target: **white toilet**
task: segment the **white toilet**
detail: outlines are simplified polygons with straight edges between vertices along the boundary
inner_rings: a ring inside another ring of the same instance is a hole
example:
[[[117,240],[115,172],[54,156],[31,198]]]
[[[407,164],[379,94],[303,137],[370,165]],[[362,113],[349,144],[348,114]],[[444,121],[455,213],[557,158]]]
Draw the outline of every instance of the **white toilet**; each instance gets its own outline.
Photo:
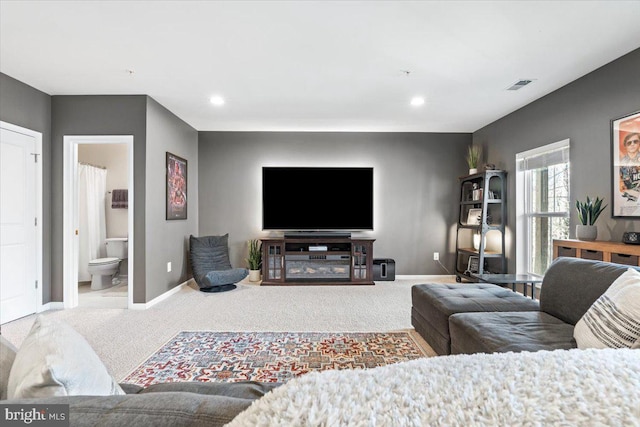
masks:
[[[113,285],[112,280],[119,271],[121,260],[128,258],[128,238],[123,238],[107,238],[105,243],[107,257],[95,259],[89,262],[88,271],[92,276],[91,287],[92,290],[98,290],[107,288]]]

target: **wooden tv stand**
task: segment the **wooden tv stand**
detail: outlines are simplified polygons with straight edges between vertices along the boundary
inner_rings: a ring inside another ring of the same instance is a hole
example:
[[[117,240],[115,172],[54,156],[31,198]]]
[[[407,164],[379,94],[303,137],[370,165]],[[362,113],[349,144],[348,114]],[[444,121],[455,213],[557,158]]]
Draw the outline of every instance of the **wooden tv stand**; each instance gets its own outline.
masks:
[[[367,239],[343,237],[285,237],[281,238],[262,238],[262,285],[374,285],[372,272],[373,258],[373,239]]]

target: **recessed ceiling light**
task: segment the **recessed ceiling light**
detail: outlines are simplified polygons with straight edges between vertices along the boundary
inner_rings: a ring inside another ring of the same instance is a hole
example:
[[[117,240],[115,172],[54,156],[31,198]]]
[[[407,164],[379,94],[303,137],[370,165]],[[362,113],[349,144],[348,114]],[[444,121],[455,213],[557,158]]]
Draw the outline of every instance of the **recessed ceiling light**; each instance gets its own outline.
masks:
[[[410,104],[415,107],[423,105],[425,103],[425,99],[422,97],[418,96],[411,98]]]
[[[217,96],[211,96],[210,101],[211,103],[216,106],[221,106],[225,104],[225,99],[220,96],[215,95]]]

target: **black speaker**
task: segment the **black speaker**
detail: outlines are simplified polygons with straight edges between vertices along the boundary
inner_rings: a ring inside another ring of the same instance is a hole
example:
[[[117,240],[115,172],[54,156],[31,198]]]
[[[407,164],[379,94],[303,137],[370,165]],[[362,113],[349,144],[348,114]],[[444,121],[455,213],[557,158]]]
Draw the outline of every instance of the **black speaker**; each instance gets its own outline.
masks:
[[[392,259],[373,259],[373,281],[395,281],[395,261]]]
[[[636,232],[624,232],[622,242],[628,244],[640,244],[640,233]]]

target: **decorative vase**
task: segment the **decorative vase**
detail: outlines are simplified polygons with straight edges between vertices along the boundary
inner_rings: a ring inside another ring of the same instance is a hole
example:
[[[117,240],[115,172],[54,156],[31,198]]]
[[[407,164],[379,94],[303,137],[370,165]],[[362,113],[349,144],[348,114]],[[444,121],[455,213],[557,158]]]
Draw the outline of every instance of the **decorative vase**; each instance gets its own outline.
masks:
[[[469,171],[469,175],[472,175],[477,173],[478,171],[478,169],[476,168],[470,168]]]
[[[249,270],[249,281],[252,282],[256,282],[260,281],[260,270]]]
[[[592,241],[596,240],[597,236],[597,227],[594,225],[576,225],[576,236],[578,240]]]

